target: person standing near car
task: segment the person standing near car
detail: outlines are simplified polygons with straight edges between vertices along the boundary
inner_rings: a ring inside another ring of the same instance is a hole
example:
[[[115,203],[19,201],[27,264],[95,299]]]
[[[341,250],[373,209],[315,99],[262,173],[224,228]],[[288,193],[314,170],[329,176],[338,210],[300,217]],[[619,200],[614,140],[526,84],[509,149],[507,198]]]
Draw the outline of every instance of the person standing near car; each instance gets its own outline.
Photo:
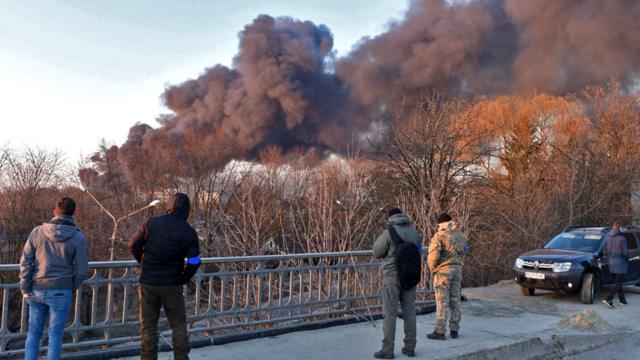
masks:
[[[436,304],[436,325],[433,332],[427,335],[428,339],[441,340],[446,340],[445,332],[447,319],[450,310],[450,317],[449,324],[451,337],[457,339],[461,316],[460,307],[462,272],[462,259],[467,246],[467,236],[459,230],[449,214],[443,213],[437,217],[438,231],[432,236],[429,246],[428,264],[435,290]]]
[[[156,360],[158,343],[157,328],[161,307],[164,307],[172,332],[174,360],[186,360],[190,351],[183,285],[189,282],[200,266],[199,243],[196,232],[187,222],[190,210],[190,201],[186,194],[177,193],[168,200],[165,215],[151,218],[141,227],[129,241],[128,246],[132,255],[141,266],[139,290],[141,334],[141,360]]]
[[[617,293],[620,305],[627,305],[622,284],[624,276],[628,270],[629,254],[627,241],[625,237],[620,234],[621,221],[617,218],[613,223],[610,231],[606,239],[604,247],[604,252],[607,257],[608,267],[613,279],[614,285],[611,289],[606,299],[602,301],[610,308],[614,310],[613,298]]]
[[[74,200],[66,196],[57,201],[53,212],[54,216],[49,222],[36,227],[31,233],[24,247],[20,262],[20,289],[29,306],[29,325],[24,354],[26,360],[37,360],[38,353],[46,319],[49,318],[47,360],[56,360],[61,358],[64,329],[71,305],[72,294],[88,276],[88,255],[86,239],[75,224],[73,217],[76,205]]]
[[[419,255],[422,249],[420,234],[412,227],[409,218],[398,208],[391,208],[388,213],[388,221],[389,227],[382,232],[373,245],[373,257],[382,259],[381,268],[383,279],[382,295],[384,316],[382,349],[374,354],[374,358],[385,359],[394,359],[394,348],[398,302],[401,306],[403,315],[405,337],[402,353],[409,357],[414,357],[417,340],[416,314],[415,310],[416,290],[415,286],[409,289],[403,289],[399,275],[396,260],[396,253],[397,247],[393,237],[397,236],[403,241],[415,245]],[[391,233],[394,229],[396,234]]]

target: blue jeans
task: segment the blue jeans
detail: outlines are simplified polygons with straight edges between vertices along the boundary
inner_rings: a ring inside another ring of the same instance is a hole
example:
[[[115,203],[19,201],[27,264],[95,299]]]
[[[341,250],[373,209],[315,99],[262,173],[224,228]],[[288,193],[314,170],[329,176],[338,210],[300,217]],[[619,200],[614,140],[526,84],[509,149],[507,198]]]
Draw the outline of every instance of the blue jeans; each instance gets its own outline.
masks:
[[[27,301],[29,305],[29,323],[28,334],[25,346],[25,360],[37,360],[40,341],[43,332],[46,319],[49,317],[49,325],[48,329],[49,341],[47,352],[47,360],[57,360],[61,358],[63,334],[66,322],[70,310],[72,294],[72,289],[65,289],[63,290],[33,290],[32,296],[28,297]]]

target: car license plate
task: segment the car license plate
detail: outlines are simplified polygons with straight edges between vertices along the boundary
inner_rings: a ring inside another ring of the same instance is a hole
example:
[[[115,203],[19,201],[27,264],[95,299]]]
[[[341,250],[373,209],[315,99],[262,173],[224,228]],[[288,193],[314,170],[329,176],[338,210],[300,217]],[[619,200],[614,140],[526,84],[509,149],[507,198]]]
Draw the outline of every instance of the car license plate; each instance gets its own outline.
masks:
[[[525,278],[536,279],[545,279],[545,274],[541,273],[527,272],[525,272]]]

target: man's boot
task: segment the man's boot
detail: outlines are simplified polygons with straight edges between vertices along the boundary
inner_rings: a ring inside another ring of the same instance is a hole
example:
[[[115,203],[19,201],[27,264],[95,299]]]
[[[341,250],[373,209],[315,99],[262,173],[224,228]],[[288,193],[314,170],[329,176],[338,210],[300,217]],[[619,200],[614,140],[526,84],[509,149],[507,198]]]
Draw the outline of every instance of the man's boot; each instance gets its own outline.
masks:
[[[613,300],[606,298],[608,299],[604,299],[603,302],[606,305],[611,309],[615,309],[615,307],[612,301]]]
[[[626,305],[628,304],[624,295],[623,296],[619,296],[619,304],[622,305]]]
[[[429,334],[427,334],[427,338],[434,340],[446,340],[444,333],[439,333],[435,331],[433,333]]]
[[[394,359],[395,357],[392,351],[390,352],[382,350],[378,351],[379,352],[374,353],[374,357],[378,359]]]
[[[408,357],[415,357],[415,351],[410,349],[406,349],[403,347],[401,351],[403,352],[401,353]]]
[[[458,331],[451,330],[450,333],[450,337],[455,339],[459,337]]]

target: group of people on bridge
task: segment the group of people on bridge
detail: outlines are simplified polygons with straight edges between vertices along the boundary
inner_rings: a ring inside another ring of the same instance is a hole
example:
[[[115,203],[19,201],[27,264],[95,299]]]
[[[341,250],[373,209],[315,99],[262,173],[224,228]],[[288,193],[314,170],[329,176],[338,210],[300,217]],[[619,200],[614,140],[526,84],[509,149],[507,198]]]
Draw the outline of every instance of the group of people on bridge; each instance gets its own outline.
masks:
[[[157,359],[158,343],[158,324],[161,308],[165,310],[172,332],[174,359],[187,360],[190,348],[183,286],[190,281],[201,263],[198,237],[195,230],[186,222],[190,211],[190,200],[184,193],[177,193],[168,199],[165,215],[149,218],[128,242],[128,249],[141,267],[138,290],[140,309],[141,359]],[[55,202],[54,216],[50,221],[34,228],[25,244],[20,262],[20,289],[29,307],[29,324],[24,356],[26,360],[37,360],[41,339],[47,317],[49,318],[47,360],[56,360],[61,358],[64,328],[70,311],[72,295],[88,277],[88,255],[86,238],[78,228],[73,217],[76,205],[73,199],[65,197]]]
[[[422,240],[420,235],[411,225],[409,217],[398,208],[392,208],[388,214],[388,226],[374,243],[373,249],[374,257],[382,259],[381,269],[383,277],[383,288],[382,292],[384,315],[382,349],[374,353],[374,358],[385,359],[393,359],[397,312],[399,303],[402,310],[404,325],[404,345],[401,352],[408,357],[414,357],[417,340],[416,315],[415,303],[417,280],[408,284],[403,280],[414,277],[410,273],[420,274],[420,254],[422,250]],[[450,338],[458,338],[461,318],[460,306],[463,257],[468,248],[467,236],[460,230],[449,214],[443,213],[437,217],[438,228],[428,245],[428,265],[431,276],[431,284],[435,292],[436,308],[436,323],[434,331],[426,337],[434,340],[446,340],[446,325],[449,318]],[[413,244],[418,255],[413,270],[407,268],[407,263],[399,253],[403,247],[403,242]]]
[[[158,345],[158,324],[161,308],[165,310],[172,332],[174,359],[180,360],[188,359],[190,348],[183,286],[191,280],[201,264],[198,235],[187,221],[190,210],[190,202],[187,194],[177,193],[168,199],[165,215],[149,218],[128,242],[129,251],[141,267],[138,290],[140,308],[141,356],[143,360],[157,359]],[[62,352],[63,333],[70,310],[73,294],[88,277],[88,255],[86,239],[74,221],[75,201],[67,196],[56,201],[53,219],[34,228],[24,246],[20,262],[20,289],[29,307],[29,325],[25,348],[25,360],[37,360],[45,322],[49,318],[47,360],[59,359]],[[422,236],[412,227],[409,217],[397,207],[388,211],[388,227],[382,232],[373,245],[373,255],[381,260],[383,313],[384,317],[382,348],[374,354],[374,358],[393,359],[397,312],[399,305],[403,313],[404,331],[404,344],[401,352],[408,357],[414,357],[417,340],[416,315],[416,289],[421,273]],[[428,266],[436,302],[436,322],[434,331],[426,335],[428,339],[447,340],[446,329],[448,320],[449,336],[454,339],[459,337],[461,315],[460,308],[463,256],[468,249],[468,239],[448,213],[442,213],[437,218],[438,228],[428,245]],[[622,237],[616,233],[620,223],[616,221],[607,241],[607,249],[617,266],[612,269],[617,281],[605,303],[613,308],[611,300],[617,292],[621,302],[626,303],[620,286],[625,261],[626,247]]]

